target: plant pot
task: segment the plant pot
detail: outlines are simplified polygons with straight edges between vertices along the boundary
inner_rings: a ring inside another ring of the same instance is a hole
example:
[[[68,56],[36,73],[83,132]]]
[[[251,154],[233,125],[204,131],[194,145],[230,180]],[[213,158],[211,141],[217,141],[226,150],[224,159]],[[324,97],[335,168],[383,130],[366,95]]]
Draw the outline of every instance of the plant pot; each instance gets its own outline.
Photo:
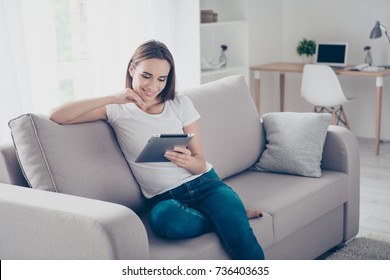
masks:
[[[314,62],[314,58],[313,55],[302,55],[302,62],[305,64],[312,64]]]

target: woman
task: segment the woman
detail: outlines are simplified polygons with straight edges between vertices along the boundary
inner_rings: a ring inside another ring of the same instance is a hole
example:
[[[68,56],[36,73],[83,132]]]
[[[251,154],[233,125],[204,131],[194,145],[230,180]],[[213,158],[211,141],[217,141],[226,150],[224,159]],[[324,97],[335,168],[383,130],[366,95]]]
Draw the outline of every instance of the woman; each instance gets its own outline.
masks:
[[[103,120],[108,121],[114,130],[121,148],[143,193],[154,205],[151,211],[151,227],[160,236],[174,239],[195,237],[214,229],[230,257],[236,259],[264,259],[264,254],[249,225],[248,219],[262,215],[259,211],[245,209],[240,199],[234,191],[222,182],[210,164],[206,161],[202,150],[200,132],[196,121],[200,117],[189,98],[185,96],[175,94],[175,67],[173,58],[167,47],[160,42],[152,40],[141,45],[135,52],[128,65],[126,72],[126,89],[118,94],[74,102],[54,109],[49,119],[61,124],[69,124]],[[136,163],[135,159],[151,135],[164,133],[168,134],[183,133],[196,135],[187,147],[175,147],[164,155],[170,162],[156,163]]]

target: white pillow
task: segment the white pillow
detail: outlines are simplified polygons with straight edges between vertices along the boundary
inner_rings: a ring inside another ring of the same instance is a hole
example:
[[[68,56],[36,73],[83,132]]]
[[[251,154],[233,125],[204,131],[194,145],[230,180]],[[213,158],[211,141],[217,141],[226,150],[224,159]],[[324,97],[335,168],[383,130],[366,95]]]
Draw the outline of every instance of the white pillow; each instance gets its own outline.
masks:
[[[262,154],[259,160],[251,169],[256,171],[284,173],[310,177],[321,177],[321,170],[320,166],[322,157],[323,147],[326,138],[327,130],[331,120],[331,114],[321,113],[303,113],[281,112],[279,113],[269,113],[262,116],[262,120],[267,140],[266,148]]]

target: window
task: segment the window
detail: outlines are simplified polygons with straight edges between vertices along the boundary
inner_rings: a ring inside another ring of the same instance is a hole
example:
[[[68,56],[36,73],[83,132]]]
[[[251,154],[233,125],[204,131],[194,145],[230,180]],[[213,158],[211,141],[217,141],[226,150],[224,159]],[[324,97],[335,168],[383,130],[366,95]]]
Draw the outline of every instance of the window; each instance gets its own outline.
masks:
[[[56,44],[59,99],[60,103],[67,102],[73,100],[89,91],[93,90],[92,83],[91,70],[91,59],[89,33],[88,10],[89,0],[52,0],[53,2],[55,29],[55,37]]]
[[[10,141],[7,121],[22,114],[31,112],[45,114],[55,107],[65,102],[77,99],[106,95],[124,89],[125,71],[129,58],[137,46],[149,39],[156,39],[166,43],[175,58],[178,80],[178,89],[182,84],[186,88],[199,84],[199,51],[198,36],[199,18],[197,1],[165,0],[43,0],[36,1],[25,0],[3,0],[4,5],[0,5],[0,35],[1,40],[0,87],[1,91],[0,114],[0,142]]]

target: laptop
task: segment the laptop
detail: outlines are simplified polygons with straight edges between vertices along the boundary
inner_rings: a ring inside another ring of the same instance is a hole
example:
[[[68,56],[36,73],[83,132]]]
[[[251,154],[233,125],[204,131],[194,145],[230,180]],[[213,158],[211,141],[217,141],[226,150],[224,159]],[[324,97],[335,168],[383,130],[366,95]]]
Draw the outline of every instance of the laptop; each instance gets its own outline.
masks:
[[[316,64],[325,64],[337,68],[342,68],[346,67],[347,63],[348,47],[348,43],[343,43],[323,42],[319,42],[316,46]]]

